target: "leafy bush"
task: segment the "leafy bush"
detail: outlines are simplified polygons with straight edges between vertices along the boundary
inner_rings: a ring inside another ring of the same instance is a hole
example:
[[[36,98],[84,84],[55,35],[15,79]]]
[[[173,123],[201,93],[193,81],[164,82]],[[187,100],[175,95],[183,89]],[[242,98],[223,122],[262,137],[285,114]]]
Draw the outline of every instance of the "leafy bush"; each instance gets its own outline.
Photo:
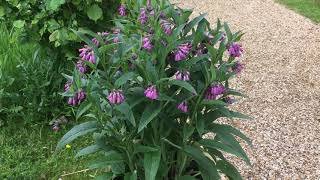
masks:
[[[120,0],[103,0],[99,1],[91,0],[26,0],[19,1],[15,0],[0,0],[0,20],[1,18],[9,25],[21,29],[25,32],[24,38],[27,40],[33,39],[31,40],[39,41],[47,46],[49,41],[53,43],[55,47],[65,47],[58,50],[68,54],[69,48],[65,48],[73,45],[72,42],[76,41],[77,37],[72,33],[71,29],[85,28],[90,27],[94,30],[98,30],[104,27],[108,24],[111,24],[110,20],[112,19],[115,10]]]
[[[76,107],[76,118],[85,122],[76,126],[65,135],[57,145],[57,151],[78,137],[93,132],[94,144],[79,151],[77,157],[100,152],[100,158],[88,166],[92,169],[104,169],[105,174],[101,175],[102,179],[122,178],[127,179],[197,179],[201,178],[207,180],[220,179],[221,172],[232,179],[242,179],[235,167],[224,158],[224,153],[230,153],[250,164],[248,157],[238,142],[237,137],[250,143],[248,138],[238,130],[230,125],[222,124],[217,121],[220,117],[233,118],[249,118],[241,113],[233,111],[228,108],[234,101],[234,96],[243,96],[229,85],[229,80],[241,72],[243,66],[238,59],[243,52],[242,46],[237,43],[242,36],[241,32],[232,33],[226,23],[222,24],[218,19],[216,28],[212,29],[204,14],[190,20],[191,10],[177,8],[173,6],[166,0],[154,0],[150,2],[129,0],[119,8],[119,18],[115,20],[116,28],[110,33],[106,32],[94,34],[87,31],[78,31],[77,34],[88,44],[80,50],[80,58],[72,76],[65,75],[68,79],[64,94],[69,104]],[[204,138],[209,132],[213,138]],[[92,36],[92,40],[87,36]]]
[[[26,123],[38,121],[44,122],[57,116],[64,111],[63,99],[58,93],[62,87],[63,79],[61,75],[63,67],[56,66],[55,62],[49,58],[40,50],[38,45],[33,43],[21,44],[18,41],[18,32],[12,31],[10,34],[5,27],[1,25],[0,36],[0,55],[2,58],[0,62],[0,122],[16,122],[16,120]]]

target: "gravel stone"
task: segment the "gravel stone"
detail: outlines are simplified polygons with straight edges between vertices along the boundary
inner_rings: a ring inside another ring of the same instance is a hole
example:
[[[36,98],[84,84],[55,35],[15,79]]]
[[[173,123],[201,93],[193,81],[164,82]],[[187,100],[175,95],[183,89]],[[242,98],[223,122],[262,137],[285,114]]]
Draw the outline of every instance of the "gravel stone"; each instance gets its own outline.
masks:
[[[195,9],[194,16],[207,12],[209,21],[214,24],[218,18],[229,23],[233,31],[242,30],[246,33],[241,42],[246,51],[242,59],[246,67],[242,75],[233,82],[236,87],[247,94],[249,98],[242,100],[234,108],[251,116],[255,120],[243,121],[232,121],[231,123],[240,129],[253,140],[253,148],[243,145],[253,163],[251,168],[239,159],[232,157],[231,161],[238,167],[245,179],[320,179],[320,61],[320,26],[315,24],[308,19],[270,0],[171,0],[179,6]]]

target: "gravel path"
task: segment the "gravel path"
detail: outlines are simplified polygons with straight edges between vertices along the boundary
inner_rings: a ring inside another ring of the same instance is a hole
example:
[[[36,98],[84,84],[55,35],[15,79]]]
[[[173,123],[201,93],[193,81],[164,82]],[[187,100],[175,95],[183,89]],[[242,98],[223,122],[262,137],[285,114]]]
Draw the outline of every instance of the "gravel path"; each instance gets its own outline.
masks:
[[[244,179],[320,179],[320,61],[320,26],[301,16],[270,0],[173,0],[183,7],[194,8],[196,15],[202,12],[208,12],[208,19],[212,22],[216,22],[217,17],[229,22],[234,31],[242,29],[246,32],[242,43],[246,51],[243,59],[246,65],[246,70],[236,82],[241,90],[245,92],[250,97],[237,105],[239,110],[252,116],[255,120],[238,122],[234,123],[253,140],[253,148],[246,148],[253,165],[252,169],[240,161],[235,159],[232,160],[240,169]]]

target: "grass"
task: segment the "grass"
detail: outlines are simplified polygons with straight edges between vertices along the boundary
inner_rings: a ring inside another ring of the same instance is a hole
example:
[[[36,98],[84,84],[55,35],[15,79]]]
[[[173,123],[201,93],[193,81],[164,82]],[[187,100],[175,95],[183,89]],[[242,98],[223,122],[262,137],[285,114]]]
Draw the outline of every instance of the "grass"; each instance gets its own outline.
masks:
[[[282,4],[286,5],[289,8],[309,18],[315,22],[318,23],[320,23],[320,0],[276,0]]]
[[[32,127],[5,127],[0,130],[0,179],[58,179],[61,175],[86,169],[86,166],[91,159],[75,159],[74,157],[77,151],[82,148],[87,144],[88,144],[91,138],[88,138],[84,141],[78,142],[76,141],[72,144],[70,149],[65,149],[54,155],[55,148],[58,141],[66,132],[66,129],[59,132],[53,132],[49,126],[37,125]],[[89,179],[95,175],[95,171],[88,171],[86,172],[81,172],[66,176],[63,178],[64,180],[71,179]]]

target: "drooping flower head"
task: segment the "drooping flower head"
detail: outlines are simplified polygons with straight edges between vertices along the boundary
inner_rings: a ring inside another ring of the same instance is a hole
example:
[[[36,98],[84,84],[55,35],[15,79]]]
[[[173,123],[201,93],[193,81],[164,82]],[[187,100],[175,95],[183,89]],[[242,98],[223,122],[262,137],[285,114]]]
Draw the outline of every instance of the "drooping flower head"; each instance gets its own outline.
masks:
[[[79,55],[82,59],[83,60],[88,61],[94,64],[95,64],[96,60],[95,62],[95,57],[94,52],[92,48],[86,45],[83,47],[85,48],[79,49],[80,55]]]
[[[179,110],[185,113],[189,112],[188,111],[188,106],[187,102],[183,102],[179,104],[178,103],[177,107]]]
[[[79,72],[83,74],[87,72],[87,67],[84,63],[83,60],[81,60],[77,62],[76,66]]]
[[[177,49],[175,53],[175,61],[178,61],[185,60],[189,54],[191,50],[192,46],[193,45],[189,42],[186,43],[182,44],[180,44],[177,48]]]
[[[126,16],[127,15],[126,10],[126,8],[124,4],[121,4],[118,9],[118,12],[120,16]]]
[[[236,74],[240,74],[244,68],[244,64],[243,64],[238,61],[236,62],[235,63],[232,67],[233,68],[231,68],[234,73]]]
[[[140,10],[140,14],[138,19],[142,25],[146,24],[148,20],[148,17],[147,12],[145,8],[141,8]]]
[[[190,79],[190,72],[188,71],[177,71],[174,76],[174,77],[176,80],[189,81]]]
[[[153,85],[149,86],[144,92],[145,96],[150,99],[152,100],[156,100],[158,97],[158,93],[156,87]]]
[[[113,91],[109,94],[108,99],[111,105],[112,104],[119,104],[123,103],[125,99],[123,94],[121,90],[116,90],[114,91]]]
[[[171,34],[172,36],[172,25],[168,20],[162,19],[161,18],[160,23],[161,27],[166,34],[170,36]]]
[[[58,123],[54,123],[52,126],[52,130],[56,132],[60,130],[60,127]]]
[[[109,35],[109,33],[107,32],[97,32],[97,36],[98,35],[102,38],[103,38]],[[91,41],[98,47],[100,46],[100,42],[99,41],[97,38],[93,38]],[[107,44],[106,41],[105,43]]]
[[[242,46],[236,43],[232,43],[228,48],[228,53],[229,51],[230,56],[235,57],[240,57],[242,55],[243,51],[243,50]]]
[[[65,92],[69,91],[72,85],[73,81],[69,80],[68,80],[64,86],[64,90]]]
[[[142,41],[142,48],[146,49],[146,50],[150,51],[154,48],[153,47],[150,37],[144,37]]]
[[[217,85],[210,86],[209,89],[208,87],[205,93],[205,99],[210,100],[214,100],[220,95],[224,94],[226,92],[226,88],[222,85],[221,84],[217,84]]]
[[[68,104],[74,106],[82,104],[80,103],[84,101],[86,97],[86,92],[85,94],[84,90],[79,90],[74,96],[69,98],[68,100]]]

